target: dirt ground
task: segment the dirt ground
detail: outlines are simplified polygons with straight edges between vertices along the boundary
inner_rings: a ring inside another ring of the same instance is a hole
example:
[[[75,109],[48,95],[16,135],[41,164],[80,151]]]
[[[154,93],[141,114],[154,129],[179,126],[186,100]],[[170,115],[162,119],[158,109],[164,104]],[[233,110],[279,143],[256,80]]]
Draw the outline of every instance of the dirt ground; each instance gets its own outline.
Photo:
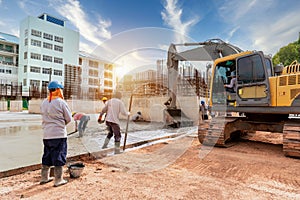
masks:
[[[58,187],[53,187],[53,181],[44,185],[39,185],[40,174],[39,170],[0,179],[0,199],[73,199],[200,199],[290,199],[300,199],[300,160],[286,157],[282,154],[282,144],[271,144],[249,141],[241,141],[229,148],[215,148],[206,152],[204,156],[197,138],[189,136],[180,139],[147,146],[143,148],[136,149],[114,156],[108,156],[97,160],[90,159],[84,160],[85,167],[80,177],[75,179],[70,177],[66,167],[64,175],[69,182],[65,185]]]

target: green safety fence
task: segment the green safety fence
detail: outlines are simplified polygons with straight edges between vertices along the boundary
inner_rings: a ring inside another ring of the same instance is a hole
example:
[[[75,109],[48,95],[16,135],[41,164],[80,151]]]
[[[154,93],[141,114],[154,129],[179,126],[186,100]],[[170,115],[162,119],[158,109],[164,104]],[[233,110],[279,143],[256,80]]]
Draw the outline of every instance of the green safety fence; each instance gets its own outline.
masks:
[[[28,103],[27,99],[23,99],[23,110],[28,110]]]
[[[28,100],[26,99],[22,99],[22,104],[23,110],[28,110]],[[8,99],[7,100],[7,105],[9,111],[10,109],[10,101],[12,100]]]

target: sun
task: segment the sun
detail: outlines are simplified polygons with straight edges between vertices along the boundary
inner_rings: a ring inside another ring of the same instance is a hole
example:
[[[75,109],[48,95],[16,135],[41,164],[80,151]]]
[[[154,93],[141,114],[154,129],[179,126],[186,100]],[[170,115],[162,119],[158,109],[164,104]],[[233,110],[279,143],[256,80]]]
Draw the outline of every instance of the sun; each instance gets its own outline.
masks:
[[[115,68],[115,74],[119,80],[123,78],[125,74],[127,74],[129,72],[128,67],[124,66],[119,66]]]

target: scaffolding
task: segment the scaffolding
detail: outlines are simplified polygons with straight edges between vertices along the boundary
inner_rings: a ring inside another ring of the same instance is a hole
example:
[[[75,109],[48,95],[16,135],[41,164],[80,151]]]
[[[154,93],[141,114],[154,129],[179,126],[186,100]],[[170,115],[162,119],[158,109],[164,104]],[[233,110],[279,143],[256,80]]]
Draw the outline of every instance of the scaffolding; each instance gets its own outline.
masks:
[[[81,79],[82,69],[78,66],[69,65],[65,64],[64,73],[64,97],[67,99],[81,99],[83,95],[81,93]]]

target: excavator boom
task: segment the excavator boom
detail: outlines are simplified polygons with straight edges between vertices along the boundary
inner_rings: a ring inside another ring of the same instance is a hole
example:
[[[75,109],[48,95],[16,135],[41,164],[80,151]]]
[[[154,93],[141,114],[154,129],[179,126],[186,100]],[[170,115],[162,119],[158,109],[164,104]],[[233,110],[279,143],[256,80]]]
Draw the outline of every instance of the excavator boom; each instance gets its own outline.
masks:
[[[235,54],[242,52],[241,49],[231,44],[225,42],[220,39],[211,39],[204,42],[191,43],[173,44],[169,46],[167,62],[168,74],[168,83],[169,93],[170,99],[164,104],[167,105],[167,109],[165,112],[165,116],[173,118],[173,123],[169,124],[173,127],[177,127],[184,124],[189,125],[189,121],[185,115],[181,110],[176,107],[177,88],[178,70],[178,65],[179,61],[213,61],[219,58],[230,55]],[[193,49],[181,52],[177,52],[176,46],[199,46]]]
[[[211,39],[204,42],[191,43],[173,44],[169,46],[167,62],[168,72],[168,81],[169,95],[172,99],[171,103],[170,108],[176,108],[177,83],[178,73],[178,61],[213,61],[219,58],[234,54],[243,52],[241,49],[231,44],[227,43],[220,39]],[[199,46],[199,47],[189,50],[181,52],[177,52],[176,46]]]

